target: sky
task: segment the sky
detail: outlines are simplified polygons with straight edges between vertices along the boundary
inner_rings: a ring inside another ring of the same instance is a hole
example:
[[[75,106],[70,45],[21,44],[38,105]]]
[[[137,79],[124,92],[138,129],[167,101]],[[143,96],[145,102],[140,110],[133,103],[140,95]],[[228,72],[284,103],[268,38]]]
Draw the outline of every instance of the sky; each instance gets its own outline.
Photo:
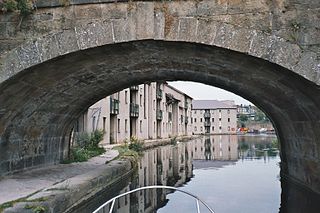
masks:
[[[193,82],[179,81],[175,81],[173,82],[168,82],[169,84],[170,85],[190,96],[194,99],[197,100],[234,100],[236,104],[246,104],[246,105],[250,104],[253,105],[250,102],[235,94],[222,89],[216,87],[210,86],[200,83]]]

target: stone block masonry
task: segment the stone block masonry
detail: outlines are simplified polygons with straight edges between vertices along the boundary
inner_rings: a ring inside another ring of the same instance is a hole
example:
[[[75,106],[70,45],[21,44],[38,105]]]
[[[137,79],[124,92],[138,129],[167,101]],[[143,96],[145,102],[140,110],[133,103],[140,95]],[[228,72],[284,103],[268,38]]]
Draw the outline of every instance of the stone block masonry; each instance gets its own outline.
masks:
[[[135,2],[119,1],[102,1],[87,0],[83,1],[69,1],[67,5],[57,1],[37,1],[37,9],[20,23],[21,19],[18,13],[8,13],[0,15],[0,58],[4,58],[1,62],[5,76],[1,76],[4,80],[12,75],[17,71],[58,56],[83,49],[118,42],[146,39],[154,39],[188,41],[204,43],[228,48],[262,58],[281,65],[298,73],[310,80],[319,84],[320,74],[319,50],[318,50],[320,34],[318,23],[320,22],[317,14],[319,10],[319,3],[315,0],[307,5],[303,2],[291,3],[284,0],[273,3],[269,1],[247,1],[241,2],[229,0],[219,2],[206,0],[202,1],[173,1],[167,2],[139,1]],[[316,56],[309,58],[308,64],[302,64],[306,57],[313,54]],[[309,67],[308,72],[301,68],[305,65]]]
[[[320,1],[316,0],[304,1],[270,0],[236,1],[232,0],[220,1],[203,0],[205,1],[178,1],[162,2],[154,1],[122,2],[70,1],[70,5],[62,7],[55,1],[46,2],[20,23],[20,17],[15,13],[0,14],[0,154],[1,175],[7,174],[32,167],[50,165],[60,162],[67,154],[68,142],[72,124],[86,108],[102,98],[130,86],[158,80],[186,80],[199,82],[229,90],[244,97],[262,109],[271,117],[281,143],[282,171],[312,190],[320,193],[319,155],[320,151],[319,135],[320,119],[320,89],[319,14]],[[298,123],[312,129],[302,131],[298,127]]]
[[[44,208],[51,212],[66,212],[74,208],[82,202],[93,198],[97,193],[109,188],[119,181],[129,178],[133,171],[133,167],[130,160],[115,160],[105,164],[106,160],[110,160],[117,156],[114,150],[110,150],[102,156],[96,157],[84,163],[75,163],[68,165],[62,165],[51,167],[44,169],[33,170],[33,172],[24,172],[22,178],[17,174],[8,179],[4,179],[0,181],[1,196],[0,203],[4,203],[9,201],[13,203],[13,207],[5,208],[2,212],[31,212],[26,206],[39,206]],[[25,188],[22,192],[20,188]]]

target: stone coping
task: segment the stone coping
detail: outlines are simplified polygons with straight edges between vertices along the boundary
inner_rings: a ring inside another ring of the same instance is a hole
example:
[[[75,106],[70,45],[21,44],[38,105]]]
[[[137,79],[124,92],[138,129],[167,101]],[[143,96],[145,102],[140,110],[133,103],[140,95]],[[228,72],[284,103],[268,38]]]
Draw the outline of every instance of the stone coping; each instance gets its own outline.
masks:
[[[46,188],[26,197],[22,200],[15,202],[12,207],[4,209],[3,213],[14,213],[12,212],[26,213],[33,212],[33,208],[44,208],[48,212],[64,212],[69,210],[83,201],[92,198],[99,192],[107,188],[132,173],[132,163],[128,160],[116,160],[98,167],[86,173],[69,178],[61,182]]]
[[[113,3],[128,2],[131,0],[37,0],[35,4],[36,8],[40,8],[55,7],[62,7],[72,5],[92,4],[107,3]],[[139,2],[143,1],[147,2],[153,0],[142,0]],[[154,1],[158,1],[160,2],[162,1],[156,0]]]

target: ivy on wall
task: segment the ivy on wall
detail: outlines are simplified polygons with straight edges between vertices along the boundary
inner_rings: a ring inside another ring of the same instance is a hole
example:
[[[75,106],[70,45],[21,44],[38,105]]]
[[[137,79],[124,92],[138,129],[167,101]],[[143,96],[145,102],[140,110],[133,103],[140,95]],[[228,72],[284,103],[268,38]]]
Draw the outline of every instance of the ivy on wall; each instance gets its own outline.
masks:
[[[3,12],[12,12],[16,11],[20,12],[20,14],[24,16],[30,14],[34,8],[34,0],[0,0],[0,10]]]

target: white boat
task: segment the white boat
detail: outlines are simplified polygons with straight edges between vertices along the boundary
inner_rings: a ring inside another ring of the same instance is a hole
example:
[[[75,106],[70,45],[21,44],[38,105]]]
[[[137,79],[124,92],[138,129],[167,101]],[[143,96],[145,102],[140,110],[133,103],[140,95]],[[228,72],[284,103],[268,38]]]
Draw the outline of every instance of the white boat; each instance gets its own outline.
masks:
[[[211,213],[215,213],[214,212],[210,206],[198,197],[189,192],[173,187],[169,186],[154,185],[156,186],[150,186],[142,187],[126,192],[114,197],[103,204],[94,211],[92,212],[94,213],[105,212],[103,209],[109,205],[111,204],[111,206],[109,210],[109,213],[112,213],[114,206],[115,202],[117,199],[132,193],[143,190],[154,189],[168,189],[173,190],[184,193],[185,194],[194,198],[196,202],[197,212],[197,213],[201,213],[200,210],[200,203],[202,203]]]

